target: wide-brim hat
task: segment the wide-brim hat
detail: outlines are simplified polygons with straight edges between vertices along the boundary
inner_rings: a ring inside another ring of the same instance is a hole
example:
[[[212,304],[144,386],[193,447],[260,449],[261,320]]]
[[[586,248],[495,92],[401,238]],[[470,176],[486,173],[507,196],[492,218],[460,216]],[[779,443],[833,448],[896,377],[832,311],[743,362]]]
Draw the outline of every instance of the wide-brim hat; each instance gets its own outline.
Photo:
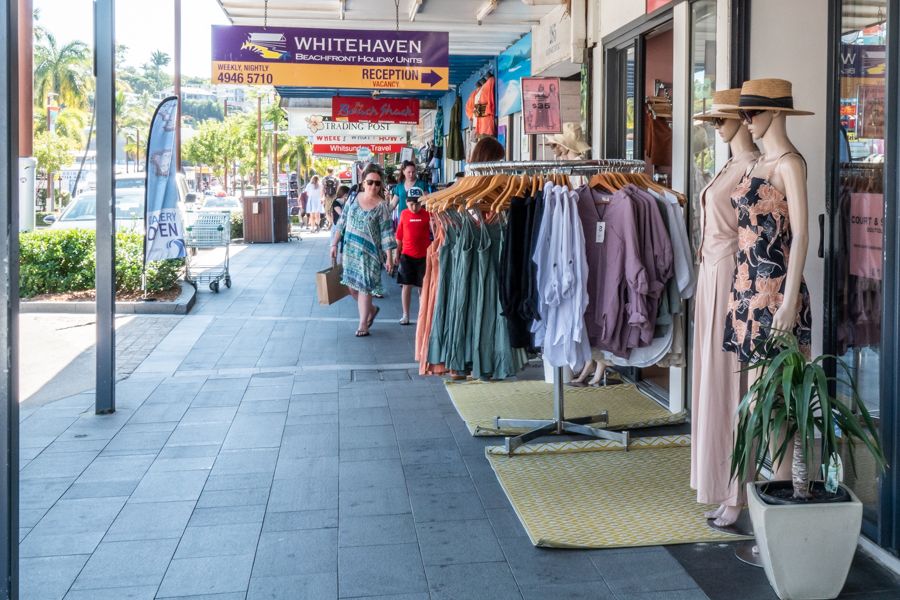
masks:
[[[572,122],[567,122],[563,124],[563,133],[548,136],[547,142],[551,144],[555,144],[580,154],[587,152],[592,147],[586,142],[582,128],[579,124]]]
[[[736,112],[724,112],[730,109],[737,109],[741,91],[740,87],[731,89],[721,90],[713,92],[712,103],[709,109],[704,112],[693,115],[694,120],[709,121],[717,119],[738,119],[739,117]]]
[[[744,110],[778,111],[787,114],[802,116],[815,115],[812,111],[799,110],[794,107],[791,82],[782,79],[769,78],[746,81],[742,86],[737,108],[728,110],[725,112],[736,112]]]

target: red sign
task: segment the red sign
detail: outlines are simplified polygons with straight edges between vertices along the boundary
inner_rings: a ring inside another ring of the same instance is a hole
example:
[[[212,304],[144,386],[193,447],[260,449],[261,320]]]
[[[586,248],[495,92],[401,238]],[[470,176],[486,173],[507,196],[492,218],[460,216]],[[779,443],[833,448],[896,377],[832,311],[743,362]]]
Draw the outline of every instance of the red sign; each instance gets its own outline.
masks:
[[[332,119],[336,121],[408,124],[417,124],[419,120],[419,114],[420,104],[418,99],[382,99],[341,97],[337,96],[332,98]]]
[[[333,144],[313,144],[313,154],[356,154],[357,150],[363,147],[369,147],[374,154],[396,153],[401,151],[406,146],[403,144],[348,144],[337,143]]]
[[[646,14],[652,13],[663,6],[672,2],[674,0],[646,0]]]

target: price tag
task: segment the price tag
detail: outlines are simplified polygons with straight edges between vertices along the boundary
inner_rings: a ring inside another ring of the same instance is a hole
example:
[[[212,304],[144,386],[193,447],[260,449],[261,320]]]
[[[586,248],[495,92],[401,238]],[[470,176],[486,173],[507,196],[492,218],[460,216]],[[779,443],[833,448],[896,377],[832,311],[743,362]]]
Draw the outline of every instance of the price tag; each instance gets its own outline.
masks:
[[[596,243],[600,244],[604,242],[605,238],[605,232],[606,226],[605,222],[597,222],[596,227]]]

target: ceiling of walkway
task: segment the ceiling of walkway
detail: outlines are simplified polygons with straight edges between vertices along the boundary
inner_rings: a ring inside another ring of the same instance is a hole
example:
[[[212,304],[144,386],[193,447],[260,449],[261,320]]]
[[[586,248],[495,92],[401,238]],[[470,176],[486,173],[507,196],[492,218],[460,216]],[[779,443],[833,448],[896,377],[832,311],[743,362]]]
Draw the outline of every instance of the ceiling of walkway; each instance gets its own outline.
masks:
[[[567,0],[399,0],[399,29],[409,30],[449,32],[451,55],[497,55],[524,34],[556,5],[564,4]],[[396,29],[398,8],[394,0],[267,0],[218,0],[229,19],[236,25],[263,25],[267,19],[269,24],[288,27],[343,28],[356,29]],[[478,16],[482,16],[480,26]]]
[[[393,0],[267,0],[218,0],[232,24],[261,26],[265,24],[287,27],[393,30],[397,28],[399,13],[399,30],[449,32],[450,85],[459,85],[526,33],[557,5],[564,4],[568,0],[399,0],[399,5]],[[326,88],[277,87],[282,98],[296,99],[329,97],[336,92],[346,95],[371,95],[368,90],[338,90]],[[435,99],[446,92],[423,90],[414,91],[383,92],[382,97],[397,96]]]

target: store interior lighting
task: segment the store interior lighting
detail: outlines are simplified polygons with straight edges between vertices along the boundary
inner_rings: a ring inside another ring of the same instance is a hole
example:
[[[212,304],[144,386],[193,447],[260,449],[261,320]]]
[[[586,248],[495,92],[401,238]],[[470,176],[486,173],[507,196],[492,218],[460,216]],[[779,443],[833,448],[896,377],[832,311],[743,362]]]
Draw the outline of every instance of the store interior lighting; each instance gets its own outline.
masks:
[[[477,23],[481,25],[484,19],[495,11],[500,0],[488,0],[478,8],[475,15]]]
[[[409,21],[414,22],[425,0],[410,0],[409,15]]]

